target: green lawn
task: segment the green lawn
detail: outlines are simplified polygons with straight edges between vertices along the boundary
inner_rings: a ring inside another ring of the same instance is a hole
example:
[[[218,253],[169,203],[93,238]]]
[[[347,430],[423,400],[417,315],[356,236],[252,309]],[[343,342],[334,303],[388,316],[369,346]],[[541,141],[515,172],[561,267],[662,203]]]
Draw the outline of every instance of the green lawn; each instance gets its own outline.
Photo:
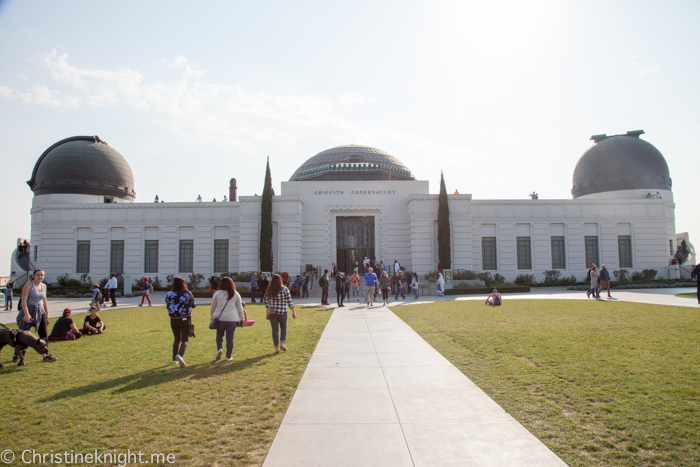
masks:
[[[487,307],[480,301],[443,302],[427,305],[394,307],[394,311],[508,412],[571,466],[699,466],[700,461],[700,313],[692,308],[646,305],[637,303],[561,300],[511,300],[505,299],[503,307]]]
[[[165,307],[140,308],[102,312],[100,316],[108,326],[105,335],[85,337],[73,342],[51,343],[51,351],[59,360],[54,363],[42,363],[36,351],[28,350],[27,366],[19,369],[11,362],[12,348],[4,347],[2,354],[6,369],[0,371],[3,422],[0,426],[0,446],[18,453],[28,448],[43,452],[72,450],[76,453],[98,450],[175,454],[176,465],[260,465],[269,448],[319,338],[331,314],[330,310],[310,308],[299,309],[296,321],[290,318],[287,353],[274,354],[270,328],[261,305],[247,305],[249,318],[258,321],[254,326],[235,330],[234,362],[216,361],[215,331],[208,330],[209,306],[196,307],[193,317],[197,338],[191,339],[185,358],[188,365],[184,370],[172,364],[172,335]],[[83,315],[76,315],[76,322],[82,323]]]
[[[683,298],[697,299],[697,293],[683,293],[679,294],[676,294],[675,296]]]

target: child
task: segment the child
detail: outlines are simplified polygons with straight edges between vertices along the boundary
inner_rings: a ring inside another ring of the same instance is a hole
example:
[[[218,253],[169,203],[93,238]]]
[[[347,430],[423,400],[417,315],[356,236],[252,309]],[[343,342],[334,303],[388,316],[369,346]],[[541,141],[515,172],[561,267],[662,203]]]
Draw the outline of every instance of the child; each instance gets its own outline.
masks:
[[[93,297],[92,298],[90,305],[91,308],[95,308],[99,311],[100,309],[100,305],[103,300],[102,299],[102,294],[99,289],[99,284],[94,284],[92,288]]]

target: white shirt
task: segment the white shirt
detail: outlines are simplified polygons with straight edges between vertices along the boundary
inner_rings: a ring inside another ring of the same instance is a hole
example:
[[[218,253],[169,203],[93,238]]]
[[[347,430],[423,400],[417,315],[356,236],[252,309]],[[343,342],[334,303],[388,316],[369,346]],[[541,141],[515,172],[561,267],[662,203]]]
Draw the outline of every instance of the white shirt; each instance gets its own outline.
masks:
[[[400,265],[397,261],[394,266],[395,273],[398,274],[398,273],[400,269]]]
[[[109,279],[106,284],[106,288],[111,289],[117,289],[118,287],[118,283],[116,277],[113,277]]]

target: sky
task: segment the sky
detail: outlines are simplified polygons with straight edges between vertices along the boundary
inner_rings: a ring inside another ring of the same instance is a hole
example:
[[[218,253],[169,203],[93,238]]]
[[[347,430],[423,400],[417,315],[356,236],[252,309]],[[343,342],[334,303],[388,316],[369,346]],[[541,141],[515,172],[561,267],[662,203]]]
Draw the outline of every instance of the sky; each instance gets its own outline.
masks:
[[[379,148],[398,158],[421,180],[429,180],[431,193],[438,193],[441,171],[449,192],[471,193],[474,199],[524,199],[534,190],[544,199],[571,199],[573,169],[581,155],[591,146],[590,136],[644,129],[643,138],[662,152],[669,166],[676,200],[676,231],[700,236],[700,221],[693,206],[700,142],[700,1],[378,1],[137,1],[101,2],[64,0],[51,2],[0,0],[0,196],[3,201],[0,234],[0,275],[9,275],[10,257],[19,237],[29,237],[32,193],[26,183],[40,154],[55,142],[74,135],[98,135],[127,159],[135,175],[136,202],[151,202],[156,194],[166,202],[223,199],[231,178],[237,178],[240,196],[261,194],[268,155],[276,193],[302,163],[322,150],[349,143]]]

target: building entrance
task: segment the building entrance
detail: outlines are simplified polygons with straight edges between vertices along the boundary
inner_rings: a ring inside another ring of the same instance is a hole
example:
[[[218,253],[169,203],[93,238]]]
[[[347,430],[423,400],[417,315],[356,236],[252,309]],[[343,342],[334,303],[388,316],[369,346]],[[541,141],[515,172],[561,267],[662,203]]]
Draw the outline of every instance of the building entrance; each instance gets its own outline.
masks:
[[[339,271],[351,274],[354,268],[358,267],[362,276],[363,260],[365,256],[371,259],[375,256],[375,236],[374,229],[375,221],[374,216],[368,216],[364,217],[336,217],[336,246],[337,248],[336,261]]]

